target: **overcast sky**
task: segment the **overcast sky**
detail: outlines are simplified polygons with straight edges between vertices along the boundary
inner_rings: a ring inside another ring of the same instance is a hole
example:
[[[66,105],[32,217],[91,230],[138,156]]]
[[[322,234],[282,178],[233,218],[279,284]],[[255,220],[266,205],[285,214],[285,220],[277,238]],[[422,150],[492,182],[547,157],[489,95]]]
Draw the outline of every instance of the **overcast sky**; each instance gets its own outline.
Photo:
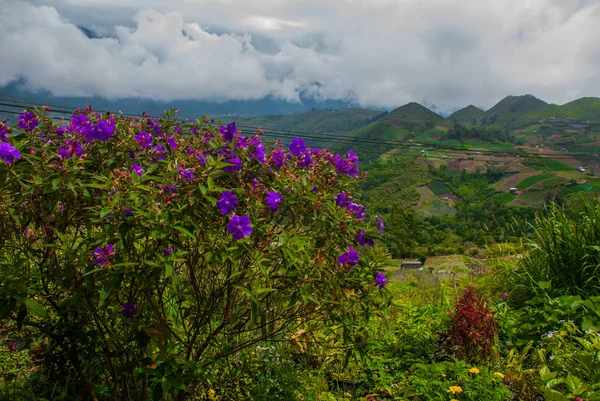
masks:
[[[256,99],[269,95],[295,102],[301,93],[324,99],[347,99],[361,105],[391,108],[413,101],[436,105],[442,110],[452,110],[471,104],[488,108],[507,95],[530,93],[549,102],[561,104],[582,96],[600,96],[600,0],[193,0],[0,0],[0,87],[21,79],[31,89],[45,89],[58,96],[82,96],[97,95],[109,98],[140,97],[162,100],[191,99],[215,100]],[[92,30],[94,38],[87,37],[78,27]]]

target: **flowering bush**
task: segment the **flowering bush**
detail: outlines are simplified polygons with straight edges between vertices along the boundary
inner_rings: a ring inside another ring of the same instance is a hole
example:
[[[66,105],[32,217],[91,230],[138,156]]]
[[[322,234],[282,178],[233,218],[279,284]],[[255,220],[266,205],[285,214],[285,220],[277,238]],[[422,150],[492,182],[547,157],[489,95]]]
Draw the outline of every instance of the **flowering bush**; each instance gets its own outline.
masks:
[[[66,389],[68,399],[136,399],[158,398],[188,399],[210,383],[213,372],[246,347],[282,338],[304,326],[330,334],[331,344],[351,348],[377,297],[369,296],[385,286],[386,277],[378,273],[386,260],[372,243],[383,223],[367,220],[365,208],[351,200],[358,172],[358,160],[352,152],[346,156],[308,148],[302,138],[295,139],[287,150],[279,142],[267,147],[258,135],[243,137],[233,123],[217,128],[203,120],[192,123],[178,121],[176,112],[168,112],[160,119],[99,115],[88,109],[77,111],[70,120],[54,124],[46,110],[22,113],[15,128],[1,126],[0,151],[0,318],[14,321],[42,338],[44,348],[75,374],[71,377],[45,370],[46,381]]]

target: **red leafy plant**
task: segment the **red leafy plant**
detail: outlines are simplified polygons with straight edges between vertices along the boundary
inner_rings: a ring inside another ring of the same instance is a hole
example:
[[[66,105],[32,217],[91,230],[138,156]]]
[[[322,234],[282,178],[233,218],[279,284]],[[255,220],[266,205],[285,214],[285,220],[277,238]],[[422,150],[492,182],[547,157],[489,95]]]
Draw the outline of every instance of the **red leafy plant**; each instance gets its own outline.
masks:
[[[491,310],[486,304],[486,300],[479,295],[473,287],[468,287],[464,292],[456,306],[455,312],[451,318],[451,326],[450,341],[454,345],[456,356],[472,359],[487,357],[490,353],[494,344],[496,329],[496,323]]]

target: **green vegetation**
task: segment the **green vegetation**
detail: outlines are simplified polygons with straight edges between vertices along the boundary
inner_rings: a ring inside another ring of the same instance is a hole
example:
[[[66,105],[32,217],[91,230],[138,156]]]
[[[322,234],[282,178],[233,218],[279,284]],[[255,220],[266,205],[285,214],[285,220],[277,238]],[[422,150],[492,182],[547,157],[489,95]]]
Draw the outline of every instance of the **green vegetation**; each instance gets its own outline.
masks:
[[[484,113],[484,111],[472,105],[466,107],[455,112],[448,117],[449,120],[459,123],[463,125],[476,125],[479,119],[481,119]]]
[[[435,181],[428,185],[428,188],[436,195],[442,195],[450,193],[450,189],[440,181]]]
[[[547,174],[540,174],[533,176],[527,178],[520,182],[516,185],[516,188],[520,189],[524,189],[528,188],[534,184],[555,177],[554,175],[545,173]]]
[[[600,294],[600,248],[596,245],[600,243],[600,203],[596,200],[591,204],[581,199],[577,202],[570,202],[562,206],[552,204],[543,210],[543,214],[538,214],[533,224],[535,228],[532,236],[528,238],[530,250],[524,257],[519,270],[515,271],[518,279],[515,283],[514,290],[527,291],[539,289],[553,296],[569,294],[585,295],[592,294]]]
[[[495,201],[501,204],[505,204],[510,202],[514,200],[515,199],[517,195],[516,194],[506,193],[498,193],[500,194],[496,194],[491,198]]]
[[[315,153],[308,169],[296,154],[279,167],[274,164],[276,150],[256,144],[233,146],[214,127],[181,124],[183,134],[198,128],[198,135],[177,135],[175,116],[167,114],[158,128],[176,143],[165,148],[164,160],[125,133],[134,131],[130,121],[104,115],[101,121],[119,127],[110,138],[84,142],[83,135],[68,131],[67,138],[81,141],[87,157],[58,155],[66,137],[55,135],[50,117],[40,115],[40,128],[52,141],[43,140],[37,132],[17,132],[8,138],[23,154],[17,162],[0,161],[0,348],[0,399],[146,400],[332,400],[561,400],[600,400],[600,206],[597,200],[598,181],[557,160],[533,157],[524,161],[531,176],[513,184],[524,191],[518,195],[496,191],[506,185],[508,167],[496,161],[473,173],[439,164],[442,150],[358,142],[357,132],[380,140],[441,140],[481,149],[510,149],[515,140],[506,125],[516,125],[548,110],[535,99],[510,99],[494,111],[496,127],[448,125],[449,130],[438,128],[445,120],[414,103],[383,116],[359,117],[356,110],[313,125],[313,130],[361,128],[345,137],[356,138],[359,154],[370,155],[360,165],[369,175],[360,181],[341,173],[328,153]],[[365,221],[332,200],[341,191],[367,207]],[[252,232],[237,240],[227,226],[235,216],[251,218]],[[427,260],[423,271],[402,270],[388,257]],[[235,211],[219,212],[225,192],[236,195]],[[273,211],[265,199],[271,191],[284,195]],[[358,246],[360,231],[375,242],[375,247]],[[375,214],[382,218],[386,228],[378,235]],[[103,128],[95,115],[89,114],[96,133]],[[349,244],[357,249],[356,264],[338,258],[353,258]],[[240,170],[230,158],[232,150],[240,160]],[[135,121],[150,130],[150,120]],[[153,146],[167,140],[157,135]],[[396,149],[384,160],[378,155]],[[267,153],[262,162],[259,148]]]
[[[534,169],[542,171],[570,171],[574,170],[574,168],[560,161],[549,158],[543,157],[539,157],[535,158],[531,158],[524,162],[525,165]]]

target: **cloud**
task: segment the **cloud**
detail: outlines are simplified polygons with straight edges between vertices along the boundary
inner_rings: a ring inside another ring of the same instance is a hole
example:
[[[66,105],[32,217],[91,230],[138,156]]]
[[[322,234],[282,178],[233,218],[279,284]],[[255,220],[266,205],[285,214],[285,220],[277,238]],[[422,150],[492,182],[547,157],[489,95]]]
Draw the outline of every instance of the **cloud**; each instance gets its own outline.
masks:
[[[81,96],[97,95],[109,98],[140,97],[162,100],[191,99],[213,100],[256,99],[268,96],[299,102],[300,94],[321,99],[346,99],[365,106],[395,107],[410,101],[436,104],[440,110],[451,110],[470,104],[489,107],[508,94],[532,93],[548,101],[562,103],[583,96],[597,96],[600,92],[600,71],[597,67],[600,56],[600,5],[598,1],[556,0],[499,0],[492,2],[476,0],[378,0],[374,1],[342,0],[323,2],[316,0],[266,0],[249,3],[243,0],[174,0],[167,2],[152,0],[123,2],[116,0],[5,0],[0,5],[0,86],[21,79],[30,89],[46,89],[56,95]],[[88,38],[79,26],[92,30],[101,38]]]

